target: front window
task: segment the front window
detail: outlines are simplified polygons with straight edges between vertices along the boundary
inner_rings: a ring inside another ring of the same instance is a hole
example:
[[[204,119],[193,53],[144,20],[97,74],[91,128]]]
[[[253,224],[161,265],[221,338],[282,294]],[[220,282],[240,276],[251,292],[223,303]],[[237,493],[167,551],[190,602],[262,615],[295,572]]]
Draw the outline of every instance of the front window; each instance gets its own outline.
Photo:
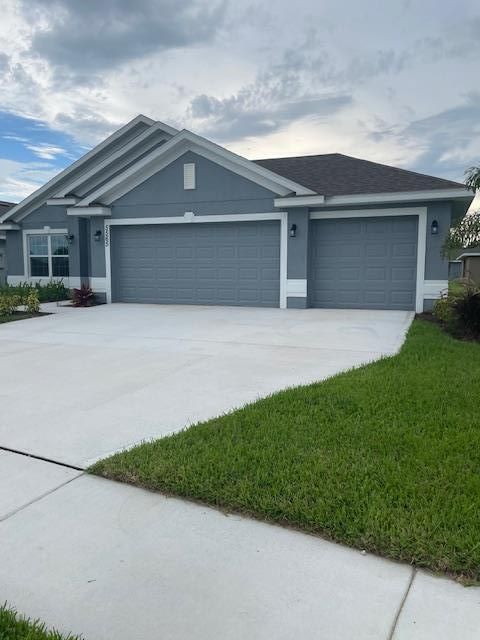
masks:
[[[29,236],[29,245],[30,277],[64,278],[69,276],[69,253],[67,236],[62,234],[33,234]]]

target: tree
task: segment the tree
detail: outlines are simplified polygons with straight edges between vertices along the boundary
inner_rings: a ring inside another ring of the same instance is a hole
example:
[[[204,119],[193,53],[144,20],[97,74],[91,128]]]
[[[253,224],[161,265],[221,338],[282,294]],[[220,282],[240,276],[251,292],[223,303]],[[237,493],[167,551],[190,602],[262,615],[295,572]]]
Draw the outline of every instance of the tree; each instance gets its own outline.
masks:
[[[469,213],[463,218],[457,221],[450,231],[443,244],[442,249],[443,255],[449,257],[452,252],[459,249],[476,247],[480,246],[480,211]],[[480,167],[471,166],[465,173],[465,183],[468,188],[475,192],[480,192]]]
[[[480,167],[473,166],[466,170],[465,175],[465,183],[468,188],[475,192],[480,190]]]
[[[451,229],[444,242],[442,249],[444,255],[451,257],[449,253],[459,249],[476,247],[480,246],[480,211],[469,213],[457,222]]]

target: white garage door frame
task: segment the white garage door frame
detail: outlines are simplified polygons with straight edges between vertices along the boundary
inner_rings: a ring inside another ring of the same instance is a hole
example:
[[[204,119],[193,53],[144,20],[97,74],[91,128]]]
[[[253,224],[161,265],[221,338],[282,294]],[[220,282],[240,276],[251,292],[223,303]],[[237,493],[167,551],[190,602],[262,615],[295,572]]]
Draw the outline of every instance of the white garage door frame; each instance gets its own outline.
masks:
[[[423,312],[424,301],[425,279],[426,240],[427,228],[427,207],[409,207],[407,208],[392,208],[386,209],[358,210],[325,211],[311,212],[309,216],[311,220],[318,220],[348,218],[389,217],[412,216],[418,216],[417,256],[416,285],[416,290],[415,309],[417,313]]]
[[[220,223],[262,221],[280,221],[280,301],[279,307],[283,309],[287,307],[287,254],[288,232],[287,228],[288,218],[287,212],[278,212],[243,214],[196,215],[192,212],[187,212],[182,216],[139,218],[109,219],[104,221],[105,256],[106,272],[106,303],[112,303],[111,244],[110,226],[117,226],[163,225],[182,224]]]

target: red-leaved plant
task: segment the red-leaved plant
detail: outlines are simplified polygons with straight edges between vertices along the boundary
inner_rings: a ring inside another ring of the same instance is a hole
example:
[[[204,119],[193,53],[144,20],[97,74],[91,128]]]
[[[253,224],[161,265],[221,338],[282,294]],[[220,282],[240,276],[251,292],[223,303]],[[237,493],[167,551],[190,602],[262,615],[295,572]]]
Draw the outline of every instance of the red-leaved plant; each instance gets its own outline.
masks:
[[[95,296],[92,290],[88,285],[82,284],[80,288],[73,288],[72,301],[73,306],[78,307],[87,307],[91,306],[95,304]]]

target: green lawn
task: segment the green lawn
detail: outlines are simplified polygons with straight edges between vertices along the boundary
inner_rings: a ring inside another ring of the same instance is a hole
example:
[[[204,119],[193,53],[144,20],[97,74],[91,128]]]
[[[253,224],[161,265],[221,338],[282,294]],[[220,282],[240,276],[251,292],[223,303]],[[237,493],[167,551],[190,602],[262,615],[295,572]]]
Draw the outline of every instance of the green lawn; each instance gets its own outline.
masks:
[[[44,624],[37,621],[30,620],[18,615],[16,611],[6,605],[0,606],[0,640],[80,640],[80,636],[65,635],[53,630],[47,630]]]
[[[480,345],[453,340],[434,324],[416,319],[400,354],[337,376],[326,381],[281,392],[229,414],[191,427],[180,433],[113,456],[94,465],[90,471],[106,477],[197,500],[229,510],[288,525],[391,558],[453,574],[467,581],[480,579]]]

